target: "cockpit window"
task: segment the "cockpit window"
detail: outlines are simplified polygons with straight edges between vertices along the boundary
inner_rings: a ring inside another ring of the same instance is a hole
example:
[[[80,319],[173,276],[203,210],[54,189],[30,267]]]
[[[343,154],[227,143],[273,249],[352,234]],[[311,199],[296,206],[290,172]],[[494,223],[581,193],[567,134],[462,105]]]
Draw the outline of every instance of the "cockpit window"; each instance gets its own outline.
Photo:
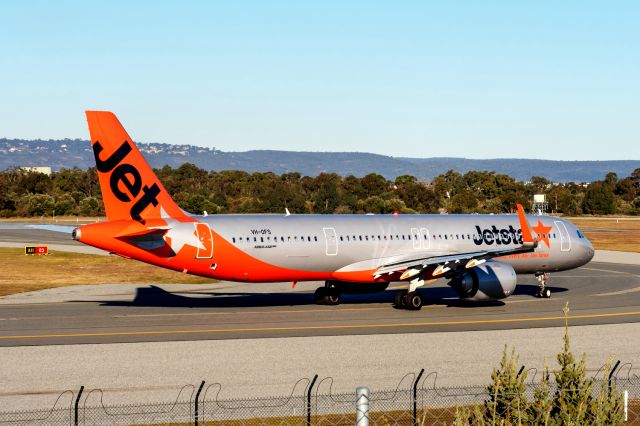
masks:
[[[585,238],[581,231],[579,230],[577,230],[577,233],[578,237],[582,239]]]

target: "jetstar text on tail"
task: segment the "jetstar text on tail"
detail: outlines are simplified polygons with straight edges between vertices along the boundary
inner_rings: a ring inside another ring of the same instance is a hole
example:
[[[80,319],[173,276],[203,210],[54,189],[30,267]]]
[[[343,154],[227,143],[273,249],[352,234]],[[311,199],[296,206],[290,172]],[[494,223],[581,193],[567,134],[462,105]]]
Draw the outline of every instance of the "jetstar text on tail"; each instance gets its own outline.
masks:
[[[523,244],[522,231],[521,229],[516,230],[511,224],[508,228],[499,229],[494,224],[491,228],[481,229],[481,227],[476,225],[477,234],[473,236],[473,240],[476,245],[480,245],[484,244],[489,245],[494,245]]]
[[[93,150],[98,172],[103,173],[108,173],[112,171],[109,181],[110,188],[116,198],[123,202],[130,202],[138,197],[142,190],[143,194],[133,205],[130,210],[130,214],[131,218],[138,221],[142,220],[141,213],[152,203],[154,207],[158,205],[157,197],[160,192],[158,185],[154,182],[151,186],[143,185],[142,179],[139,172],[133,165],[126,163],[121,163],[132,150],[131,146],[127,140],[113,153],[105,160],[100,159],[100,153],[104,150],[100,142],[96,141],[93,145]],[[129,193],[124,192],[119,185],[121,182]]]

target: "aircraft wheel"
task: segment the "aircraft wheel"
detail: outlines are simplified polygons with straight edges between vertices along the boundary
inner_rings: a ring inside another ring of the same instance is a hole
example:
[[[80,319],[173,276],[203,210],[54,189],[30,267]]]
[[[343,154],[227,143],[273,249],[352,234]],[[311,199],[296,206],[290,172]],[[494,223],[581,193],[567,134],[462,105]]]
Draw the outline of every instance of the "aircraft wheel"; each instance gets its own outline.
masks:
[[[336,288],[332,287],[331,287],[327,289],[323,299],[324,300],[324,304],[333,306],[335,305],[339,305],[341,300],[341,296],[339,292]]]
[[[314,293],[314,303],[320,305],[326,304],[325,303],[325,297],[327,294],[327,289],[324,287],[318,287]]]
[[[407,307],[405,301],[405,297],[408,293],[408,291],[406,290],[402,290],[398,292],[397,291],[395,298],[395,306],[398,308],[404,309]]]
[[[408,293],[404,298],[406,306],[407,309],[412,310],[420,310],[422,306],[423,302],[422,297],[418,293],[414,291],[415,292]]]
[[[551,290],[547,288],[542,291],[542,297],[545,298],[550,298],[551,296]]]

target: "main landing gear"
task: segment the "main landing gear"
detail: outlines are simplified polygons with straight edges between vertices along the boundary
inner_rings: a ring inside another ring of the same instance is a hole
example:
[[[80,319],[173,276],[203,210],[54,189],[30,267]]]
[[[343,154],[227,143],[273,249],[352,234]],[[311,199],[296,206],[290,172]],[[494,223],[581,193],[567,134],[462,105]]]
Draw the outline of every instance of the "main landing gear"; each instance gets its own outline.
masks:
[[[539,288],[537,294],[536,292],[536,297],[547,298],[551,298],[551,290],[545,286],[550,278],[550,275],[547,273],[536,273],[536,278],[538,282],[538,286]]]
[[[418,292],[414,291],[409,292],[408,290],[401,290],[396,294],[395,299],[395,306],[398,308],[412,310],[420,310],[423,304],[423,301],[421,296]]]
[[[327,285],[317,288],[314,294],[314,303],[321,305],[339,305],[341,300],[341,295],[337,288],[333,285]]]

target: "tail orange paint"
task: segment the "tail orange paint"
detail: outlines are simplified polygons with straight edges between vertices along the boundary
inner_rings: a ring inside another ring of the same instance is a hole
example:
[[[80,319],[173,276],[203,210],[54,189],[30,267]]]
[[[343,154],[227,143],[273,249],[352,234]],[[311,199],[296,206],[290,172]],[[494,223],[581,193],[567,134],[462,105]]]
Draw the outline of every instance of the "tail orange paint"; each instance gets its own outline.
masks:
[[[188,217],[172,199],[138,149],[117,118],[113,113],[104,111],[86,111],[88,125],[107,217],[108,221],[121,220],[132,220],[141,221],[169,216],[176,219]]]

